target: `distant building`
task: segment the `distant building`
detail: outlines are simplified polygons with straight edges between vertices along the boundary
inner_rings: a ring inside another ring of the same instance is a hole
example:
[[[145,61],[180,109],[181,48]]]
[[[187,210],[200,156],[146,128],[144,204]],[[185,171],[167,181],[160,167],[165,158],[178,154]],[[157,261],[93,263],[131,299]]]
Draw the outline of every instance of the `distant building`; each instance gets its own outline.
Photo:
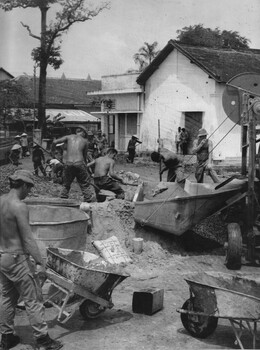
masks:
[[[0,81],[13,79],[15,77],[12,75],[4,69],[1,67],[0,68]]]
[[[133,134],[139,135],[140,131],[140,117],[143,113],[142,106],[142,89],[136,82],[139,73],[129,73],[127,74],[104,76],[102,78],[102,89],[98,91],[88,93],[89,97],[93,96],[101,98],[101,107],[100,112],[92,111],[93,114],[101,118],[101,128],[108,136],[108,141],[110,145],[114,145],[117,150],[126,151],[128,142]]]
[[[56,115],[60,112],[66,118],[64,124],[72,130],[80,123],[82,123],[87,127],[94,131],[100,128],[100,119],[90,114],[90,111],[100,110],[100,99],[87,96],[87,92],[100,89],[101,87],[101,81],[97,80],[75,79],[66,78],[64,72],[60,78],[47,78],[46,91],[46,115],[51,114]],[[39,79],[28,75],[22,75],[15,78],[3,69],[0,69],[0,74],[4,77],[12,79],[22,86],[29,96],[30,105],[35,105],[35,109],[29,108],[17,108],[17,106],[13,106],[13,108],[9,108],[9,115],[14,117],[13,120],[21,120],[23,124],[15,122],[8,122],[8,130],[14,132],[19,131],[25,127],[27,132],[32,133],[34,121],[37,121],[38,89]]]
[[[80,109],[90,113],[91,111],[100,110],[100,100],[97,98],[90,97],[86,94],[91,91],[101,90],[101,81],[99,80],[76,79],[66,78],[64,72],[60,78],[51,78],[47,77],[46,88],[46,108],[69,109]],[[24,87],[29,94],[32,101],[35,99],[36,108],[38,101],[38,93],[39,79],[37,78],[34,80],[34,76],[22,75],[15,78],[16,81]]]

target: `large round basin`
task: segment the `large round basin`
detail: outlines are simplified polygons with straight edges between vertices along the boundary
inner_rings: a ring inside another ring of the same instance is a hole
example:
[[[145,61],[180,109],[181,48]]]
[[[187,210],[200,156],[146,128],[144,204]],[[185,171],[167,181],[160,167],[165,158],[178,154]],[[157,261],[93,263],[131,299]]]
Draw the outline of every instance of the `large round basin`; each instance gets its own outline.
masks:
[[[47,258],[46,247],[65,248],[75,250],[84,250],[86,245],[88,226],[90,223],[90,219],[87,214],[79,209],[71,207],[63,207],[43,205],[31,205],[27,204],[29,209],[29,220],[33,235],[41,251],[43,258]]]

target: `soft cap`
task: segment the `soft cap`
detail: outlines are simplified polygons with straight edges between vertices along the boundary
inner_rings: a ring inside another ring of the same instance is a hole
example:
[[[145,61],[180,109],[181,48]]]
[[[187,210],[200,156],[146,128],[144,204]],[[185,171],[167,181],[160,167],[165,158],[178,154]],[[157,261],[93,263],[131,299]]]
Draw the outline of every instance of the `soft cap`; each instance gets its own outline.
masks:
[[[21,170],[14,171],[16,172],[8,178],[12,180],[15,181],[16,181],[20,180],[33,186],[34,186],[33,174],[30,171],[21,169]]]

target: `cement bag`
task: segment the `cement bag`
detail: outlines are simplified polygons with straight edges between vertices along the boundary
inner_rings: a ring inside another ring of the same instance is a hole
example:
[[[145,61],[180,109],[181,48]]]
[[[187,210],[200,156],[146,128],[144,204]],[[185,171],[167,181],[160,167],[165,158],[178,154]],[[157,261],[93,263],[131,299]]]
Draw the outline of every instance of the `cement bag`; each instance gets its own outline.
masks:
[[[98,251],[103,258],[107,261],[112,264],[119,264],[123,263],[124,264],[130,263],[132,261],[131,259],[126,252],[121,246],[116,236],[113,236],[105,240],[93,241],[92,243]]]

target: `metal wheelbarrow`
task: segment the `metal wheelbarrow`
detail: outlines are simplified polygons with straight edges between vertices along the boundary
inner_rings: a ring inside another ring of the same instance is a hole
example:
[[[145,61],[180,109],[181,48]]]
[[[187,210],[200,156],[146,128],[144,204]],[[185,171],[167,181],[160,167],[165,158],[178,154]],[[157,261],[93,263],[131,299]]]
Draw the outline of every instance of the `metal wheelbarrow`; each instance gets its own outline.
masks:
[[[245,277],[222,273],[217,273],[209,272],[207,273],[197,273],[185,279],[189,286],[190,292],[190,298],[186,300],[181,309],[177,309],[177,312],[181,313],[181,321],[186,330],[193,336],[199,338],[206,338],[214,332],[217,326],[219,318],[228,319],[234,332],[236,339],[235,344],[238,344],[241,349],[244,349],[241,339],[241,337],[245,330],[249,331],[252,336],[252,348],[256,349],[257,331],[257,324],[260,320],[260,275]]]
[[[107,309],[114,307],[111,296],[115,287],[130,275],[123,272],[122,267],[110,264],[96,255],[87,252],[58,248],[47,248],[47,278],[54,287],[54,291],[44,303],[48,302],[59,310],[58,319],[61,323],[65,323],[72,315],[75,310],[75,306],[79,305],[79,310],[84,319],[94,318]],[[62,291],[66,296],[57,302],[55,299]],[[65,311],[67,306],[73,310],[69,312]]]

